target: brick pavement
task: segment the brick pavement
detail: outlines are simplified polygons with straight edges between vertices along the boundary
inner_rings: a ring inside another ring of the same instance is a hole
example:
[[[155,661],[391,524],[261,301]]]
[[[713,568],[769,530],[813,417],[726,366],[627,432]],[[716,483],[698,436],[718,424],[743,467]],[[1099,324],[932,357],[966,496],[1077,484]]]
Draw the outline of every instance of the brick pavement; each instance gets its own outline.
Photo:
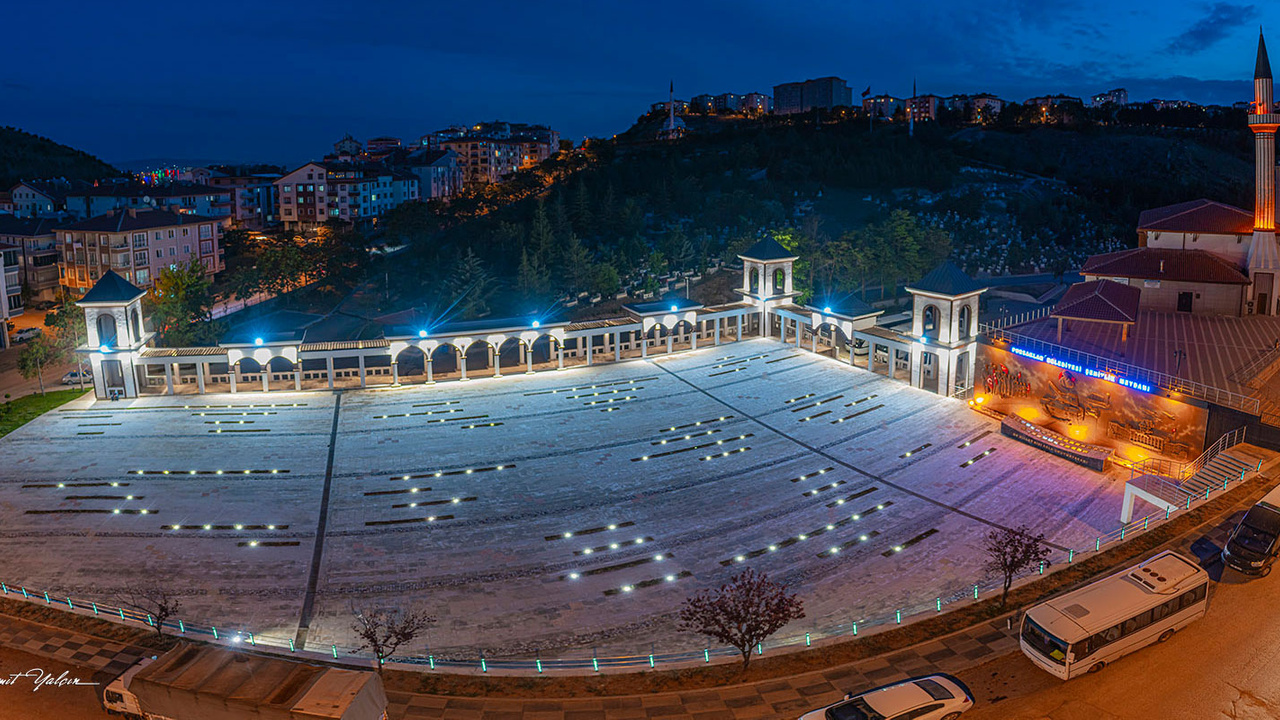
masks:
[[[149,653],[146,649],[119,642],[106,640],[66,630],[7,616],[0,614],[0,645],[56,660],[79,667],[89,668],[105,676],[115,677]]]

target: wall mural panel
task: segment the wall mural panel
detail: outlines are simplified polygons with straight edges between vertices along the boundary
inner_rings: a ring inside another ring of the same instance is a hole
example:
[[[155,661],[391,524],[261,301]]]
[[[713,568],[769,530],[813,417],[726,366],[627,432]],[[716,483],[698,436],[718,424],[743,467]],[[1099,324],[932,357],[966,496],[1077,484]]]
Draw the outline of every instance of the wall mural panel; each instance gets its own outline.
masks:
[[[1049,358],[1042,360],[993,347],[981,345],[976,369],[975,400],[980,397],[983,406],[1000,413],[1017,415],[1030,422],[1079,441],[1112,448],[1116,459],[1125,462],[1157,457],[1180,461],[1193,460],[1202,450],[1208,413],[1206,409],[1121,384],[1123,378],[1097,377],[1102,374]]]

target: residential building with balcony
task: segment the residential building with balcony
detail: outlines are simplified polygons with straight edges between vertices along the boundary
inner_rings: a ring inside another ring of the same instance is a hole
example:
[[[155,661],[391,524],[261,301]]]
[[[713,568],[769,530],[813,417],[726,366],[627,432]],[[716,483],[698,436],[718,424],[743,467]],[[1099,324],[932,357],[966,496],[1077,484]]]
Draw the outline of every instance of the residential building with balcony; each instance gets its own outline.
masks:
[[[23,314],[24,310],[24,303],[18,263],[20,250],[18,246],[0,242],[0,337],[0,347],[8,347],[7,321],[12,317]]]
[[[260,230],[279,221],[278,201],[276,181],[282,177],[279,173],[262,173],[244,172],[234,168],[215,169],[209,168],[204,184],[231,193],[231,219],[234,226],[247,229]]]
[[[913,119],[918,122],[927,120],[932,121],[937,119],[937,111],[942,100],[939,96],[933,95],[917,95],[909,100],[908,109]]]
[[[715,96],[708,94],[700,94],[691,98],[690,103],[690,111],[694,113],[704,114],[708,114],[713,112],[715,108]]]
[[[290,230],[312,230],[328,221],[339,221],[361,225],[375,222],[378,216],[402,203],[419,200],[418,177],[408,172],[370,163],[355,163],[311,162],[289,173],[276,181],[280,203],[280,221]]]
[[[882,94],[862,99],[863,111],[874,117],[891,119],[899,112],[905,112],[906,106],[906,101],[886,94]]]
[[[400,165],[417,177],[419,198],[423,200],[443,199],[455,196],[461,191],[464,183],[464,176],[457,153],[450,150],[422,148],[409,154]]]
[[[1116,88],[1103,93],[1096,94],[1091,98],[1089,103],[1090,107],[1102,107],[1108,105],[1113,105],[1119,107],[1126,106],[1129,102],[1128,90],[1124,88]]]
[[[773,109],[773,100],[769,95],[753,92],[743,95],[740,108],[742,112],[751,115],[759,115],[771,113]]]
[[[369,139],[366,144],[366,152],[370,154],[379,153],[395,149],[402,146],[402,142],[400,138],[388,136],[382,136]]]
[[[66,210],[66,200],[69,193],[89,186],[81,181],[71,182],[61,178],[53,180],[24,180],[10,188],[9,192],[14,214],[23,217],[55,217]]]
[[[102,215],[55,228],[56,242],[60,256],[59,266],[61,286],[74,296],[82,295],[109,269],[140,287],[151,287],[163,269],[193,260],[199,261],[209,278],[223,269],[220,241],[225,219],[157,209],[133,209],[112,210]]]
[[[20,283],[34,300],[53,301],[59,287],[58,248],[54,228],[61,222],[50,218],[21,218],[11,215],[0,215],[0,243],[18,247],[17,261]]]
[[[722,93],[714,97],[713,102],[713,107],[716,113],[733,112],[739,112],[742,108],[742,96],[734,93]]]

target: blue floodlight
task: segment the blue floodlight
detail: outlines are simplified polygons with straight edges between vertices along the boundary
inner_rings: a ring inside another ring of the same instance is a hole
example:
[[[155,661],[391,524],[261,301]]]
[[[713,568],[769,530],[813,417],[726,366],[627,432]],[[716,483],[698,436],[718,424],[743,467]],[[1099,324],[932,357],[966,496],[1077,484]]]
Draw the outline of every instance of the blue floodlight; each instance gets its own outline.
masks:
[[[109,344],[104,343],[99,346],[99,351],[103,353],[110,353],[111,349]]]
[[[825,306],[823,309],[824,314],[828,314],[832,312],[832,308],[829,306]]]
[[[428,335],[428,331],[424,329],[418,331],[418,336],[421,338],[426,338]]]
[[[536,328],[535,329],[540,327],[540,323],[538,320],[534,320],[531,324],[532,328]]]
[[[259,347],[263,345],[264,341],[262,337],[258,337],[254,339],[254,345]]]
[[[678,306],[673,304],[670,309],[671,309],[671,312],[677,312],[678,310]]]

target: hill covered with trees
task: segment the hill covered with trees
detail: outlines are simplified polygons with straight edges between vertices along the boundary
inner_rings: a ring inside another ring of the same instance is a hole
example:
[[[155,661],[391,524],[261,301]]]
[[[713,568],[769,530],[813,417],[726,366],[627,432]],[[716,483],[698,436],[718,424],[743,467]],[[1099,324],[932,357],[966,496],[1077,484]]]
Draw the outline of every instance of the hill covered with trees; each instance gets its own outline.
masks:
[[[88,153],[18,129],[0,126],[0,190],[6,190],[23,179],[65,178],[69,180],[91,180],[122,175],[120,171]]]

